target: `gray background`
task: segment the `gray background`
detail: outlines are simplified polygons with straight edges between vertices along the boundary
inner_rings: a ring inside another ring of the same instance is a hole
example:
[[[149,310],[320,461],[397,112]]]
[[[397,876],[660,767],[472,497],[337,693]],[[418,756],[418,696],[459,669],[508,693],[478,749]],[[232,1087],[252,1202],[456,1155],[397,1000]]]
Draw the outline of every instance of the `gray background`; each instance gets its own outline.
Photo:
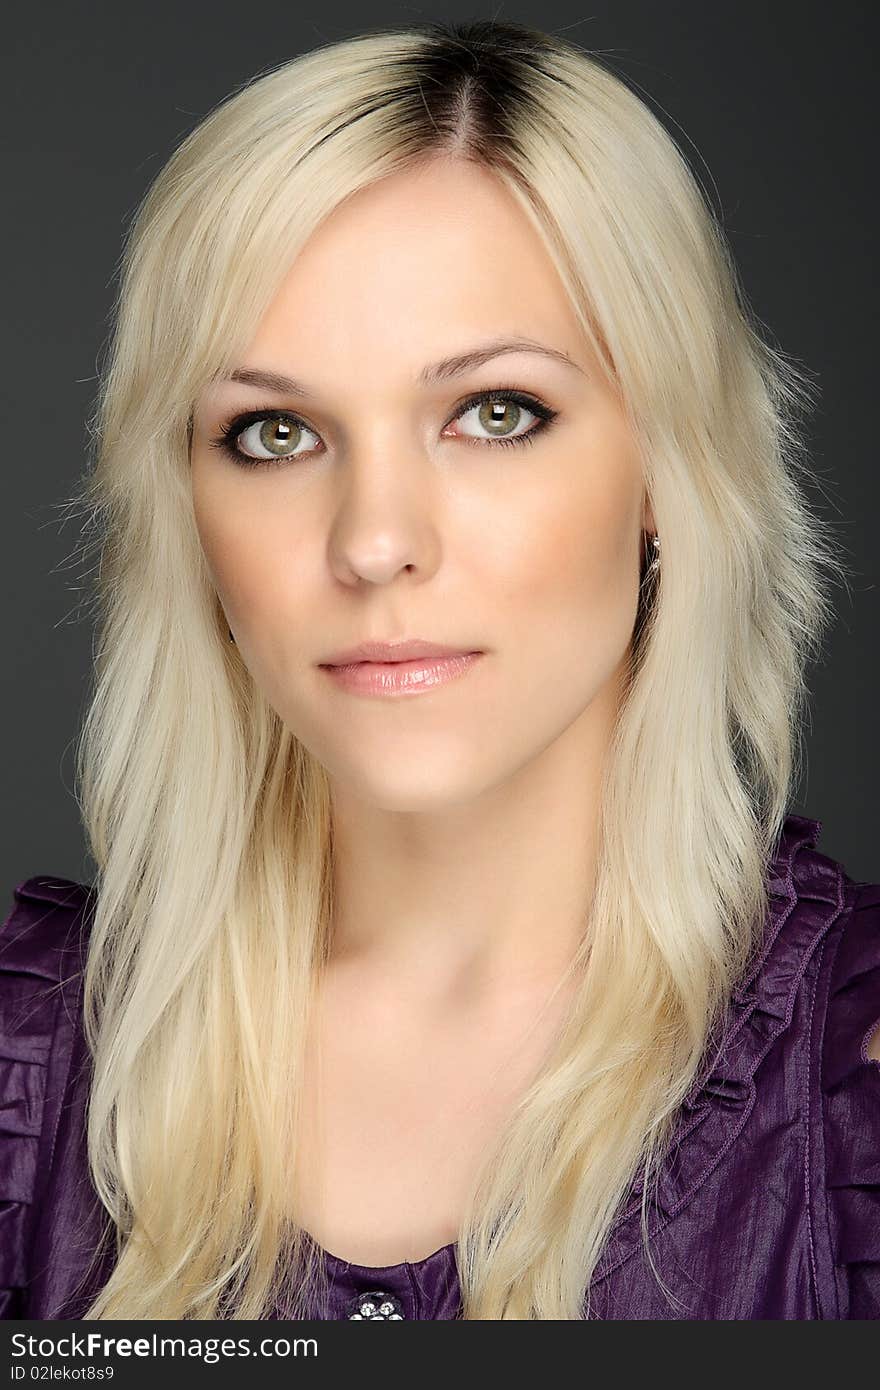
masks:
[[[819,848],[842,861],[854,879],[880,879],[878,831],[877,545],[875,224],[867,212],[876,165],[874,6],[846,1],[828,9],[806,3],[644,3],[437,5],[250,2],[239,6],[157,0],[148,5],[19,6],[4,16],[3,104],[5,314],[2,435],[6,496],[2,574],[3,827],[0,896],[32,873],[90,881],[94,873],[75,800],[73,746],[86,703],[93,635],[87,600],[90,574],[76,554],[81,522],[63,507],[87,458],[86,420],[93,405],[124,232],[141,196],[177,143],[214,105],[252,75],[322,43],[389,23],[500,16],[564,35],[601,54],[641,95],[682,144],[730,238],[750,301],[774,341],[816,376],[822,395],[811,425],[814,472],[810,501],[831,522],[854,575],[849,589],[834,589],[838,620],[808,678],[812,695],[806,736],[807,774],[791,808],[824,822]]]

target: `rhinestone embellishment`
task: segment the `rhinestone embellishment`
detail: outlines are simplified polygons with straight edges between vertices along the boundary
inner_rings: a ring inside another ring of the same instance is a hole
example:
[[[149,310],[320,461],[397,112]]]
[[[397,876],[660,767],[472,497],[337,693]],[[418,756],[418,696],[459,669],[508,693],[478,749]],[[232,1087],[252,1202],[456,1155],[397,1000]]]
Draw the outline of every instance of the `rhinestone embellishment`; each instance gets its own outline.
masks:
[[[348,1314],[348,1320],[403,1320],[402,1305],[396,1297],[379,1290],[370,1290],[357,1296],[350,1305],[351,1310]]]

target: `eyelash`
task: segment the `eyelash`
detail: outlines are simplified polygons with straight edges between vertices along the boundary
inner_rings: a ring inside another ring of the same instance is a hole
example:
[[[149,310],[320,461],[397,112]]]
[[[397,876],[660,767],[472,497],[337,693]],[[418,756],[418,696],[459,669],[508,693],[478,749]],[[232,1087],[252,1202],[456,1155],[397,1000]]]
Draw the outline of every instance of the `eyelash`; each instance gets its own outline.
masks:
[[[221,426],[220,433],[209,442],[211,446],[224,452],[238,465],[245,468],[261,469],[293,464],[314,454],[313,450],[285,457],[258,459],[248,455],[236,447],[236,439],[253,424],[272,419],[290,420],[312,433],[319,434],[294,412],[272,407],[240,413]],[[493,439],[467,438],[467,443],[480,447],[515,446],[534,442],[535,437],[549,429],[560,413],[538,398],[514,388],[503,387],[474,393],[465,400],[444,427],[458,420],[472,408],[486,402],[509,401],[522,406],[537,416],[539,422],[531,426],[525,433],[507,438],[500,437]]]

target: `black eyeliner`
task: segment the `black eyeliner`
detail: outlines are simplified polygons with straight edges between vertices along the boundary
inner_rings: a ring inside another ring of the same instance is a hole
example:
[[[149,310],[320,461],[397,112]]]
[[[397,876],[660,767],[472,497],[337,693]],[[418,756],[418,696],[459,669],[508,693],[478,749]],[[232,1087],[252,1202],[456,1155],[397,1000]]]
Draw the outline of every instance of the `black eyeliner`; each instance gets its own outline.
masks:
[[[519,388],[502,386],[474,392],[461,402],[444,425],[444,430],[474,406],[487,402],[503,399],[524,407],[542,422],[520,435],[485,440],[463,436],[468,444],[478,447],[514,446],[533,442],[536,435],[543,434],[560,412]],[[275,406],[268,406],[237,413],[223,424],[218,435],[210,439],[209,445],[225,453],[236,463],[245,468],[262,468],[294,463],[298,455],[259,459],[246,455],[235,447],[235,440],[252,424],[271,419],[291,420],[299,427],[317,435],[316,431],[294,411]]]

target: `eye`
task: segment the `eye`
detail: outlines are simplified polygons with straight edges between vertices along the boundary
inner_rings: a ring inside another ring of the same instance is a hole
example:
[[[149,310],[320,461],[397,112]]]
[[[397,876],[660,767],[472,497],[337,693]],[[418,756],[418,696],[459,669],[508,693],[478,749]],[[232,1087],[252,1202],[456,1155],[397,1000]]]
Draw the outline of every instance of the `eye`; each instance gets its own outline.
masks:
[[[464,437],[478,445],[531,443],[535,437],[550,425],[558,413],[536,398],[514,389],[501,388],[497,390],[477,393],[461,405],[450,423],[466,420],[471,414],[475,417],[472,423],[478,431],[485,430],[486,434],[476,433],[466,428],[461,434],[446,437]],[[525,428],[521,428],[524,416],[531,416],[534,423],[525,422]]]
[[[515,446],[532,443],[537,435],[550,427],[559,413],[535,397],[512,387],[476,392],[459,405],[441,435],[447,439],[462,438],[475,447]],[[220,434],[210,441],[211,446],[224,452],[243,468],[269,468],[309,457],[317,451],[309,439],[320,442],[320,436],[295,414],[274,407],[238,414],[221,428]],[[477,432],[466,429],[460,433],[447,434],[451,425],[472,415]]]
[[[223,427],[220,435],[211,441],[212,446],[227,452],[237,461],[245,465],[262,466],[284,463],[303,454],[312,453],[313,446],[299,447],[307,436],[318,439],[317,434],[291,413],[275,410],[240,414]]]

